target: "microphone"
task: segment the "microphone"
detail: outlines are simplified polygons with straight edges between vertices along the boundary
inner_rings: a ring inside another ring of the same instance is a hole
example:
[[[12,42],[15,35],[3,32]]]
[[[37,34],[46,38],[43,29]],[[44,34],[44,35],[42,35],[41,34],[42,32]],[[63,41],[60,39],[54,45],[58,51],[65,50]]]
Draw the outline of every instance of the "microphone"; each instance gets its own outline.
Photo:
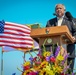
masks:
[[[55,13],[52,14],[55,16],[57,16],[57,14]]]
[[[68,19],[70,21],[73,23],[74,26],[75,24],[74,20],[73,22],[73,17],[71,13],[70,12],[66,12],[65,15]]]
[[[67,18],[71,21],[73,20],[73,17],[71,13],[70,12],[66,12],[65,14]]]

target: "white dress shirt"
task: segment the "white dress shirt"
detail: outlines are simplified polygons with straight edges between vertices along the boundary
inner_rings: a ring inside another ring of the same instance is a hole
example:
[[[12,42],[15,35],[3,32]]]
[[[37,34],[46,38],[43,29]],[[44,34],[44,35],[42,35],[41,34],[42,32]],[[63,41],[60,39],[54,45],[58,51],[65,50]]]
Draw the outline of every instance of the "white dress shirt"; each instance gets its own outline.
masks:
[[[58,22],[58,26],[61,26],[63,19],[64,16],[60,17],[62,18],[57,17]]]

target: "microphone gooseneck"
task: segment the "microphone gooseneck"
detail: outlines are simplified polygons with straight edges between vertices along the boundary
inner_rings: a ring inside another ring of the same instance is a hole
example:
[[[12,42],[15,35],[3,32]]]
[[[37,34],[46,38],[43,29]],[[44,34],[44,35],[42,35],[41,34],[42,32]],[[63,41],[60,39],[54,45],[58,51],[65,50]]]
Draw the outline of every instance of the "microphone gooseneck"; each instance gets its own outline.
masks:
[[[55,16],[57,16],[57,14],[55,13],[52,14]]]

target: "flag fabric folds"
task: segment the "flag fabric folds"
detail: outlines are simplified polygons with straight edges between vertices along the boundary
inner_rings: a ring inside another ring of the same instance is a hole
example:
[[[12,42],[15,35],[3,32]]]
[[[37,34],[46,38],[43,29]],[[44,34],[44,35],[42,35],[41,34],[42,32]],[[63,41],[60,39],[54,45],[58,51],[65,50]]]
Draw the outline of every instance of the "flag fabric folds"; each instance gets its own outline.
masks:
[[[17,49],[12,47],[6,46],[2,46],[2,52],[6,52],[17,51]],[[21,51],[22,51],[22,50],[21,49]]]
[[[13,48],[14,47],[2,46],[2,52],[6,52],[17,51],[17,49]],[[35,50],[36,52],[39,48],[39,44],[34,40],[34,42],[33,49],[30,49],[30,51],[31,51]],[[25,52],[23,51],[29,52],[29,50],[19,50],[18,48],[18,52],[19,51]]]
[[[6,22],[3,20],[1,21],[0,22],[0,46],[9,46],[17,49],[24,50],[27,48],[32,48],[33,46],[33,40],[30,36],[31,28],[28,27],[28,26],[20,24],[8,22]]]

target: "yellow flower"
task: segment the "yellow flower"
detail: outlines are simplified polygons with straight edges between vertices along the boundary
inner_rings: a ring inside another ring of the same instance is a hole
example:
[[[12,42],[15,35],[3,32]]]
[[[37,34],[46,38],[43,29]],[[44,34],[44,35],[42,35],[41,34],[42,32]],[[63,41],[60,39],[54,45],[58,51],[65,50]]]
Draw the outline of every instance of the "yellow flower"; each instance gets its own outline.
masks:
[[[57,71],[57,73],[61,73],[63,70],[61,66],[53,66],[53,70],[56,74]]]
[[[64,60],[64,57],[63,56],[59,54],[56,59],[60,61]]]
[[[52,71],[54,70],[49,70],[51,71],[46,71],[46,75],[54,75],[56,74]]]
[[[46,72],[46,75],[55,75],[54,71],[50,69],[52,68],[50,67],[52,66],[48,65],[44,68],[43,67],[43,71]]]
[[[43,61],[39,67],[39,68],[44,67],[49,64],[48,63],[47,61]]]
[[[48,52],[44,52],[43,55],[44,57],[52,55],[51,54],[51,52],[47,51]]]
[[[62,70],[61,66],[57,66],[59,67],[56,67],[56,71],[59,73],[63,72],[62,71]]]
[[[24,66],[30,65],[30,61],[26,61],[23,65]]]
[[[39,70],[39,75],[43,75],[44,71],[43,70]]]

